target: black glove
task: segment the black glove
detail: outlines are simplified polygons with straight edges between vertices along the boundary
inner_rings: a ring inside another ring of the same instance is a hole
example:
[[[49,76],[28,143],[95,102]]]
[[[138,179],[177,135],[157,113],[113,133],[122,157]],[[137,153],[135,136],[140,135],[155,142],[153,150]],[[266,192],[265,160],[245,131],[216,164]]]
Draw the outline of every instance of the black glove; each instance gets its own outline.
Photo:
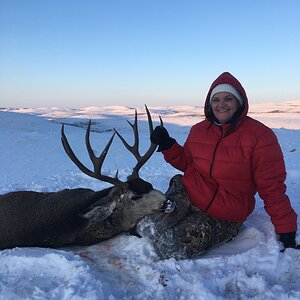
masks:
[[[283,244],[284,248],[281,252],[284,252],[286,248],[289,248],[300,249],[300,245],[297,245],[295,240],[296,234],[296,232],[292,232],[290,233],[284,233],[279,235],[279,239],[282,244]]]
[[[157,126],[152,133],[150,137],[151,142],[154,144],[158,144],[159,146],[157,151],[160,152],[168,149],[176,142],[175,139],[171,138],[169,135],[168,131],[162,126]]]

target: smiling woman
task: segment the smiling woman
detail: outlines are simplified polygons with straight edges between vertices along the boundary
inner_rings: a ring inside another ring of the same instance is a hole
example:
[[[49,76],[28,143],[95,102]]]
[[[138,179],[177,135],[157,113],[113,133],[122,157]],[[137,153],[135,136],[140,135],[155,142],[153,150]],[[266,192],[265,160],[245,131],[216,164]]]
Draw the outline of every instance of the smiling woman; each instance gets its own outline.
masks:
[[[193,126],[183,147],[170,137],[166,129],[161,126],[156,128],[151,135],[152,142],[159,144],[158,150],[162,152],[166,161],[176,168],[184,173],[182,179],[177,185],[186,190],[186,196],[195,210],[190,214],[191,223],[185,224],[179,224],[166,233],[168,238],[165,242],[169,257],[175,256],[180,251],[191,257],[208,250],[235,236],[241,223],[245,221],[255,208],[255,195],[257,191],[264,202],[266,211],[270,216],[276,232],[279,236],[284,248],[296,248],[295,235],[297,228],[297,215],[291,206],[289,198],[285,193],[286,187],[284,183],[286,176],[284,160],[280,146],[275,135],[272,130],[263,124],[247,116],[248,110],[248,100],[245,90],[238,80],[226,71],[220,75],[212,84],[207,95],[205,105],[205,112],[206,120],[199,122]],[[177,241],[181,248],[172,250],[171,246],[181,230],[189,232],[190,239]],[[193,238],[203,241],[201,248],[190,250]],[[196,228],[190,224],[197,224]]]
[[[211,108],[214,115],[220,124],[224,124],[231,120],[234,114],[237,112],[240,105],[236,97],[229,93],[225,92],[221,92],[214,95],[211,100]]]

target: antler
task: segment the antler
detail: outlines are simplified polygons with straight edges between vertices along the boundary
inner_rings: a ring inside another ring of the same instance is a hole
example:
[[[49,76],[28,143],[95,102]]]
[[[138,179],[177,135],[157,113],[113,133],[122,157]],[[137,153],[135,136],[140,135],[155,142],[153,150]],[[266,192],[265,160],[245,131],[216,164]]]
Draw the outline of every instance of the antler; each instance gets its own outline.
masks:
[[[139,138],[137,120],[137,110],[135,110],[135,119],[133,124],[128,121],[127,121],[132,128],[134,133],[134,143],[131,147],[119,133],[115,128],[114,130],[115,132],[121,140],[125,147],[133,154],[137,161],[137,163],[133,169],[133,171],[131,175],[127,177],[128,182],[129,181],[135,179],[139,177],[138,173],[141,167],[147,162],[154,152],[157,146],[157,145],[152,143],[146,153],[142,156],[140,155],[139,150]],[[149,128],[150,134],[151,135],[153,131],[153,125],[151,116],[149,111],[146,105],[145,106],[145,107],[147,114]],[[161,118],[162,117],[159,117],[161,126],[163,126],[163,122]]]
[[[64,130],[64,125],[62,125],[61,134],[61,139],[64,149],[69,157],[76,165],[82,172],[91,177],[107,182],[120,187],[123,189],[127,184],[118,179],[118,171],[114,178],[101,174],[101,169],[111,144],[115,135],[115,132],[110,139],[99,157],[96,157],[91,147],[90,140],[90,131],[91,121],[90,119],[86,132],[86,136],[85,138],[87,150],[94,167],[94,171],[92,171],[82,164],[74,153],[65,135]]]

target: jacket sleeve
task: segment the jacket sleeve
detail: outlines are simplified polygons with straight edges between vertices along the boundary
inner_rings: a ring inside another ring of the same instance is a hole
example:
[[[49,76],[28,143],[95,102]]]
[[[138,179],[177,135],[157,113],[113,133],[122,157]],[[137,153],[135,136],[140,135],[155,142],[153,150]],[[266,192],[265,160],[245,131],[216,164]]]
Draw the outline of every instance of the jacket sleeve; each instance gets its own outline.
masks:
[[[176,143],[171,146],[168,150],[162,151],[165,160],[169,163],[175,168],[179,170],[184,172],[186,170],[187,166],[187,160],[184,151],[184,147],[183,147],[176,142]]]
[[[259,137],[253,153],[252,164],[254,180],[260,197],[263,199],[266,212],[268,213],[275,228],[277,234],[297,231],[297,216],[291,205],[290,201],[286,193],[286,187],[285,183],[286,175],[285,165],[283,155],[279,144],[275,135],[271,129],[267,128],[265,133]]]

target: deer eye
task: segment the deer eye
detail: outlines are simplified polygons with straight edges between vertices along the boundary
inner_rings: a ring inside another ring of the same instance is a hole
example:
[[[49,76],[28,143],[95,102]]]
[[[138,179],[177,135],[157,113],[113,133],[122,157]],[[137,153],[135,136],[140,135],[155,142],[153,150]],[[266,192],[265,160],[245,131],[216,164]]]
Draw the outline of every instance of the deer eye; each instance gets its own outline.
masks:
[[[141,199],[142,197],[142,195],[136,195],[132,197],[131,200],[135,201]]]

